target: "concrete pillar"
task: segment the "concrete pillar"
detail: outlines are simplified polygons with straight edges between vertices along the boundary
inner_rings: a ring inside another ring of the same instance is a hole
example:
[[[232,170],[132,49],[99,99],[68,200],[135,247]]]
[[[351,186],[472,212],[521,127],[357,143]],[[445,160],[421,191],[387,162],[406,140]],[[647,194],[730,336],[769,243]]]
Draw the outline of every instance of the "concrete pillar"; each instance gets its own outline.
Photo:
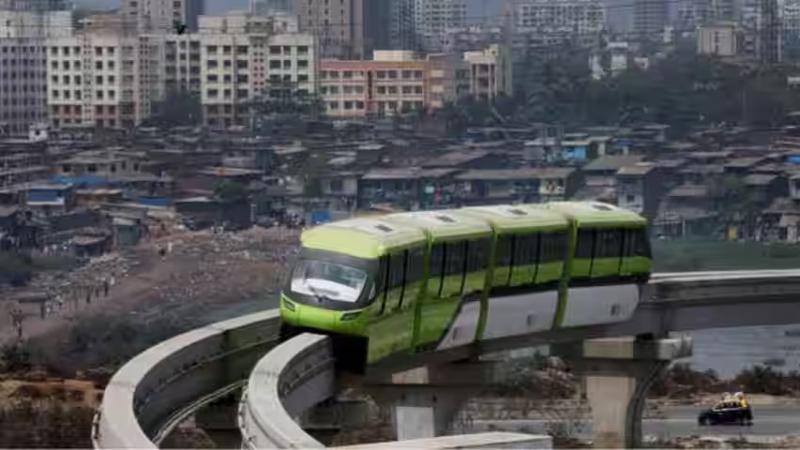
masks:
[[[391,380],[383,380],[377,383],[373,380],[365,388],[378,402],[392,407],[392,422],[397,435],[397,440],[405,440],[431,438],[446,434],[456,413],[470,395],[479,391],[485,384],[491,372],[491,365],[471,363],[424,367],[391,375]]]
[[[673,360],[690,356],[692,346],[690,338],[644,340],[633,338],[614,338],[586,341],[581,344],[574,344],[554,346],[554,353],[564,357],[576,371],[585,377],[586,394],[592,411],[593,443],[596,448],[641,448],[642,438],[641,420],[648,390]]]
[[[462,402],[458,395],[452,393],[442,392],[438,393],[428,389],[417,390],[411,389],[395,401],[393,413],[393,425],[397,435],[397,440],[405,440],[431,438],[444,435],[448,432],[451,423]]]

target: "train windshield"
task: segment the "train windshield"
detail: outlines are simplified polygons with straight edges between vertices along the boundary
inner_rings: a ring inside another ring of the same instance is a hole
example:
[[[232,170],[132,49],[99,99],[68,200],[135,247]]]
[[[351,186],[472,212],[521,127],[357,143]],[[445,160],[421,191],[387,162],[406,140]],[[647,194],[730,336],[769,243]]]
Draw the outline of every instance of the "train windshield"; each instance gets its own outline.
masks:
[[[293,273],[291,283],[291,290],[297,293],[314,297],[323,300],[328,300],[351,303],[356,303],[364,290],[368,280],[368,275],[366,271],[352,267],[327,261],[311,260],[304,260],[299,262]]]

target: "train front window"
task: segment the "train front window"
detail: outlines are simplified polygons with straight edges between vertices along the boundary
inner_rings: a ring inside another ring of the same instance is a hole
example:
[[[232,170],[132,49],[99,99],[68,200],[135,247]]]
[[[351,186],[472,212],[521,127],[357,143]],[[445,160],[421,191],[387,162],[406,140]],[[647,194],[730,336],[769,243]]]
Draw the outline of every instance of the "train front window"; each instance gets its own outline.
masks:
[[[368,275],[366,271],[348,266],[331,262],[315,260],[304,260],[297,265],[292,275],[291,288],[293,292],[314,297],[319,299],[350,303],[356,303],[367,285]]]

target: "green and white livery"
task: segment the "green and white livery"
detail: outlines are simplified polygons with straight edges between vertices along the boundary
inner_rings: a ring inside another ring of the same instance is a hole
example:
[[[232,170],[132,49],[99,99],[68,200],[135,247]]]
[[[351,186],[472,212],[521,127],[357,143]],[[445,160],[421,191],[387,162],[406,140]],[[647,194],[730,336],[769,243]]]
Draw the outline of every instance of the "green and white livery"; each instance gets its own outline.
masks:
[[[376,218],[347,220],[317,227],[302,234],[302,255],[281,298],[281,314],[286,328],[330,333],[347,345],[349,354],[356,353],[360,365],[371,364],[392,355],[452,347],[479,341],[565,327],[575,327],[627,321],[639,302],[639,286],[648,280],[651,270],[651,258],[645,220],[634,213],[601,203],[562,202],[539,205],[496,206],[394,214]]]

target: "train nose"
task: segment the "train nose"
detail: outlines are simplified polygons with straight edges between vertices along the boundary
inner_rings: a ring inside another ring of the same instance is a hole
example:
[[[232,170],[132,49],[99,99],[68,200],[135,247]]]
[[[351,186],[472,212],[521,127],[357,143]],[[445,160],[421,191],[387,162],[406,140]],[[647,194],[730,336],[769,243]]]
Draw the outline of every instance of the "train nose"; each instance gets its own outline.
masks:
[[[298,310],[298,321],[303,324],[304,327],[321,329],[324,330],[335,330],[335,326],[337,321],[337,312],[309,306]]]

